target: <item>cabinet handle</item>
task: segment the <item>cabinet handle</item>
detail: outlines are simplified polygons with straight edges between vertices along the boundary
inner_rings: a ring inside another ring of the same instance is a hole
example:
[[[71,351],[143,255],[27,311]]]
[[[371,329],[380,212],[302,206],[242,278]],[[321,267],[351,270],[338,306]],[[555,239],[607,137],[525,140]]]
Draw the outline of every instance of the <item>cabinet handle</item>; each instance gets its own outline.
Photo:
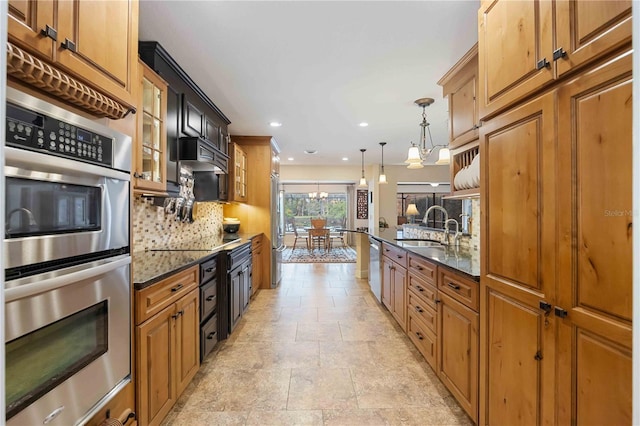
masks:
[[[211,267],[204,270],[208,273],[209,273],[215,270],[215,268],[213,267]]]
[[[561,58],[566,58],[567,56],[567,52],[561,47],[553,51],[553,60],[556,61]]]
[[[417,288],[419,292],[424,292],[424,288],[423,288],[420,286],[416,286],[416,288]]]
[[[560,307],[557,307],[556,305],[554,312],[556,317],[565,318],[568,316],[568,312]]]
[[[178,284],[178,285],[172,288],[171,287],[171,292],[176,292],[183,288],[183,284]]]
[[[534,359],[538,361],[542,360],[543,358],[542,353],[541,355],[541,351],[537,351],[535,355],[534,354]]]
[[[133,177],[136,178],[143,178],[143,174],[141,174],[136,171],[136,172],[133,173]]]
[[[422,267],[418,265],[418,266],[415,267],[416,269],[421,271],[424,269]]]
[[[385,247],[384,251],[387,252],[391,251],[389,250],[391,249],[386,249]]]
[[[451,282],[448,283],[448,287],[449,287],[457,291],[460,290],[460,286],[455,284]]]
[[[55,41],[57,41],[57,30],[51,27],[47,24],[44,29],[41,29],[41,35],[48,37]]]
[[[549,68],[551,64],[550,63],[546,58],[544,58],[539,61],[538,61],[536,65],[536,69],[539,70],[545,68]]]
[[[416,335],[419,340],[423,340],[424,339],[423,335],[419,332],[414,333],[416,334]]]
[[[424,312],[423,310],[420,306],[416,306],[415,308],[416,312],[420,313]]]
[[[436,299],[433,301],[437,304],[441,303],[441,300],[437,299]]]
[[[213,300],[215,297],[216,296],[210,295],[212,296],[208,296],[206,299],[206,301],[210,301],[209,302]]]
[[[552,309],[552,305],[549,303],[542,301],[540,301],[539,304],[540,309],[544,310],[545,312],[545,316],[549,315],[550,314]]]
[[[67,38],[65,38],[65,40],[62,44],[61,42],[61,47],[68,50],[72,52],[77,52],[76,46],[75,42],[72,41]]]
[[[399,259],[403,258],[403,256],[401,255],[397,255],[398,260]]]
[[[209,340],[212,340],[216,334],[216,332],[210,332],[212,333],[208,334],[206,338]]]

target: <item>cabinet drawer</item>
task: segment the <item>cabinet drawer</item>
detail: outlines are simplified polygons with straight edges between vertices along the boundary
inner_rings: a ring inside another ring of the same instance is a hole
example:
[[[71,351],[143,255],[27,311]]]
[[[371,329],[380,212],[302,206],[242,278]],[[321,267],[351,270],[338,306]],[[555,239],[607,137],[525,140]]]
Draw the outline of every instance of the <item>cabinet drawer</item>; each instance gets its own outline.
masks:
[[[214,258],[202,263],[200,266],[200,284],[203,284],[216,277],[216,273],[217,263],[217,257]]]
[[[251,247],[252,251],[254,251],[260,248],[262,245],[263,240],[262,235],[260,235],[251,239],[251,243],[252,243]]]
[[[425,304],[422,298],[417,296],[413,291],[408,291],[408,311],[412,313],[417,317],[422,320],[427,327],[435,334],[437,334],[437,310]]]
[[[437,342],[435,334],[422,324],[414,312],[409,311],[407,333],[409,337],[424,357],[428,364],[435,370],[436,368]]]
[[[436,309],[437,288],[427,283],[413,273],[408,273],[408,288],[413,291],[416,295],[422,299],[424,303],[425,303],[434,309]]]
[[[439,271],[438,289],[470,308],[477,312],[479,309],[479,286],[477,282],[463,277],[441,267]]]
[[[201,333],[200,338],[201,345],[200,346],[200,356],[201,362],[205,359],[208,354],[213,350],[218,341],[217,334],[217,314],[211,317],[206,323],[202,325],[200,332]]]
[[[140,324],[163,309],[184,296],[194,289],[198,287],[199,266],[195,266],[178,273],[155,284],[136,292],[136,324]]]
[[[408,270],[418,276],[427,283],[436,286],[437,284],[437,266],[434,264],[416,255],[409,253],[408,258]]]
[[[402,249],[386,243],[382,244],[383,251],[383,255],[401,266],[405,268],[407,267],[407,252]]]
[[[217,302],[217,281],[213,280],[204,285],[200,289],[200,321],[205,319],[215,310]]]

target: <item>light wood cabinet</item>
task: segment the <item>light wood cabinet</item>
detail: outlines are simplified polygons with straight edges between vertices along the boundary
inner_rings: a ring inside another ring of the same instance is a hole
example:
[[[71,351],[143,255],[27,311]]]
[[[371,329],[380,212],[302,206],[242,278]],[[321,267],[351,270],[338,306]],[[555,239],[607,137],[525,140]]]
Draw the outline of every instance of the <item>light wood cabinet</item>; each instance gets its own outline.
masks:
[[[232,188],[229,197],[229,201],[247,202],[247,155],[240,145],[234,143],[231,150],[232,154],[231,158],[232,170],[230,178]]]
[[[493,119],[481,127],[480,136],[482,155],[481,179],[487,196],[481,198],[482,272],[480,296],[481,316],[481,344],[480,393],[485,397],[480,409],[480,424],[530,424],[553,423],[554,414],[555,344],[554,320],[549,314],[555,295],[556,166],[556,138],[554,93],[549,93]]]
[[[479,67],[481,76],[479,89],[480,99],[480,119],[492,115],[513,103],[526,97],[555,79],[590,63],[602,56],[611,53],[629,43],[631,39],[631,0],[595,1],[561,0],[553,2],[494,0],[484,0],[479,11]]]
[[[559,131],[559,151],[558,186],[567,196],[558,196],[558,225],[559,237],[557,308],[558,312],[558,424],[632,424],[632,289],[633,251],[631,233],[633,219],[632,210],[632,139],[633,115],[631,102],[632,94],[632,53],[628,52],[602,66],[586,72],[558,89]]]
[[[479,314],[463,305],[445,294],[439,293],[439,301],[440,328],[437,336],[438,340],[437,344],[439,352],[437,373],[439,377],[474,422],[478,420],[478,372],[479,364],[478,360],[479,350]]]
[[[155,193],[161,194],[166,192],[166,182],[167,132],[166,128],[167,106],[167,83],[144,63],[139,61],[140,92],[137,117],[137,135],[134,145],[134,157],[135,161],[133,174],[134,182],[134,191],[138,192]]]
[[[196,266],[136,292],[136,374],[137,414],[140,425],[159,425],[199,369],[200,337],[199,310],[198,266]],[[193,284],[185,282],[190,278],[194,280]]]
[[[407,317],[407,284],[406,251],[383,242],[382,247],[383,252],[382,263],[382,302],[389,310],[392,315],[400,325],[403,330],[406,331]]]
[[[134,0],[99,2],[74,0],[55,2],[49,0],[25,1],[12,0],[9,4],[9,40],[66,71],[101,92],[107,93],[127,105],[135,105],[132,88],[138,83],[133,80],[137,66],[138,2]],[[109,19],[96,19],[109,16]]]

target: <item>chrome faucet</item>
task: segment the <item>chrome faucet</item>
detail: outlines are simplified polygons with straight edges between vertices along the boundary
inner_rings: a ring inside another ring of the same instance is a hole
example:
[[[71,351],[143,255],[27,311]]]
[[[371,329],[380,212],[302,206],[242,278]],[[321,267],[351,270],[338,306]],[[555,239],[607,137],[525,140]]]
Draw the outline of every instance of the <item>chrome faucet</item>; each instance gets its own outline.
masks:
[[[433,205],[426,210],[423,220],[423,223],[427,224],[428,222],[428,216],[431,211],[436,210],[441,210],[444,214],[445,218],[444,225],[445,236],[446,240],[445,244],[449,244],[448,238],[447,225],[446,225],[449,219],[448,214],[448,212],[441,206],[437,205]]]
[[[449,245],[449,235],[448,224],[451,222],[455,223],[454,247],[459,247],[461,234],[459,230],[459,224],[456,219],[452,218],[451,219],[447,219],[445,222],[445,237],[447,241],[447,245]]]

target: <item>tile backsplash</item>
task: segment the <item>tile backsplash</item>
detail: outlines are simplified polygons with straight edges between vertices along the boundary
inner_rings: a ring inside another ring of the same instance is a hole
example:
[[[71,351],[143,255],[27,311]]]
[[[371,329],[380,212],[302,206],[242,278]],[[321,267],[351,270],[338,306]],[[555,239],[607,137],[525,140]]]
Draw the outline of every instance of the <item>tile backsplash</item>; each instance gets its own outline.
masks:
[[[183,223],[175,220],[174,215],[165,215],[163,208],[154,206],[153,200],[137,196],[133,200],[133,215],[132,220],[133,234],[132,243],[134,252],[155,248],[167,248],[180,246],[187,241],[208,237],[222,233],[223,209],[222,204],[211,202],[200,202],[195,205],[193,223]]]

